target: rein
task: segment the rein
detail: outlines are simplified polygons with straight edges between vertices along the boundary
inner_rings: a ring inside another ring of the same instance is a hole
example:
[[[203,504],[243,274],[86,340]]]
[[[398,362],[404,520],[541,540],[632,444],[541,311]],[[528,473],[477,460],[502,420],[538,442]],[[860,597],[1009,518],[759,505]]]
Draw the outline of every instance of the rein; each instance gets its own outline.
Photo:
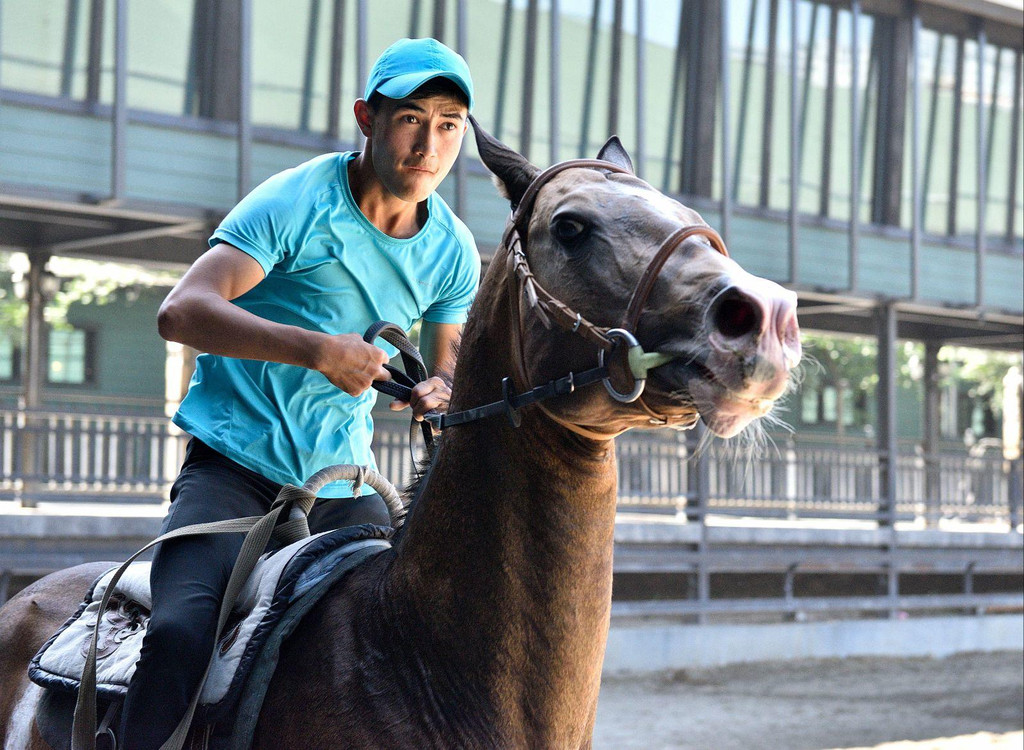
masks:
[[[688,239],[695,236],[705,237],[716,251],[727,257],[728,252],[720,236],[704,224],[678,228],[664,240],[634,289],[620,327],[603,327],[594,324],[545,290],[533,275],[525,251],[532,208],[540,191],[555,176],[568,169],[585,168],[633,175],[628,169],[604,160],[578,159],[559,163],[541,172],[529,185],[513,210],[501,244],[506,250],[506,278],[510,304],[516,321],[512,328],[515,351],[513,376],[502,379],[502,400],[456,413],[424,415],[424,421],[438,430],[505,413],[514,427],[522,422],[518,410],[530,404],[537,404],[547,416],[569,429],[588,438],[607,439],[615,435],[598,433],[564,420],[539,404],[550,397],[570,394],[577,388],[602,381],[612,398],[623,403],[637,402],[655,424],[677,424],[687,429],[697,423],[698,415],[667,416],[657,413],[642,398],[648,371],[676,359],[677,355],[660,352],[645,352],[635,335],[643,311],[659,274],[670,256]],[[587,341],[598,348],[598,366],[580,373],[573,373],[533,388],[528,388],[523,344],[525,331],[524,312],[521,302],[524,298],[529,309],[549,331],[554,325]],[[612,383],[610,370],[604,359],[625,347],[626,363],[635,383],[629,392],[619,392]],[[375,389],[402,400],[409,400],[411,387],[403,375],[402,382],[378,381],[372,385]],[[397,326],[379,323],[371,327],[364,338],[371,343],[380,329],[390,334],[383,337],[401,350],[408,370],[407,350],[390,335],[404,335]],[[516,394],[513,384],[522,392]]]

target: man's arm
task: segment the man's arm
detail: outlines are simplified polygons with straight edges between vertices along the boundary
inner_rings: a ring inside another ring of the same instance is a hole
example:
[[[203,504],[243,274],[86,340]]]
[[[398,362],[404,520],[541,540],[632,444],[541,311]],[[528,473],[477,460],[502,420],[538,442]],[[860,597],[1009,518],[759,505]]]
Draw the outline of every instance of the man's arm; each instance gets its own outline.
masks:
[[[416,386],[413,390],[410,403],[395,400],[390,406],[395,410],[402,409],[411,404],[414,412],[414,416],[418,421],[428,411],[447,412],[450,396],[450,389],[447,383],[454,370],[457,345],[461,337],[462,324],[447,324],[422,321],[420,332],[420,350],[428,371],[432,376]]]
[[[387,361],[387,354],[378,347],[367,344],[356,334],[331,335],[273,322],[252,314],[230,302],[256,286],[264,277],[263,269],[255,259],[231,245],[222,242],[203,254],[190,268],[165,299],[158,314],[158,326],[161,336],[211,354],[296,365],[321,372],[335,385],[354,397],[369,388],[373,380],[386,380],[390,377],[382,365]]]

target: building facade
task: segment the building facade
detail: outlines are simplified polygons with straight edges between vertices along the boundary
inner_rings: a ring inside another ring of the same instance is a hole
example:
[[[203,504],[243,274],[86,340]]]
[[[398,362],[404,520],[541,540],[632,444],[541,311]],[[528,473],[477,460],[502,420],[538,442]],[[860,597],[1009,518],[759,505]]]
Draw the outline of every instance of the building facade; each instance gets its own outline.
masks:
[[[798,291],[802,328],[871,340],[877,364],[870,393],[822,369],[788,405],[794,436],[777,435],[772,457],[753,468],[710,451],[696,464],[677,466],[694,446],[678,437],[637,437],[622,445],[623,497],[636,504],[703,510],[846,513],[890,522],[926,507],[929,520],[982,501],[1006,521],[1020,505],[1019,464],[1010,452],[965,450],[961,433],[978,420],[942,388],[942,347],[965,346],[1019,354],[1024,342],[1024,189],[1022,185],[1022,9],[1015,0],[851,0],[844,2],[797,0],[303,0],[3,0],[0,4],[0,249],[28,258],[23,270],[0,283],[6,301],[24,300],[0,336],[0,391],[8,422],[3,480],[13,493],[23,479],[74,489],[91,476],[97,488],[155,487],[177,458],[162,415],[179,392],[188,354],[165,349],[152,324],[161,291],[118,290],[104,307],[77,302],[57,328],[45,320],[59,258],[94,258],[180,271],[200,254],[217,219],[260,180],[319,153],[360,147],[350,109],[374,57],[396,37],[433,35],[463,52],[475,73],[480,123],[540,165],[596,152],[609,134],[619,133],[642,177],[700,211],[722,234],[738,263]],[[469,144],[441,192],[474,232],[485,261],[500,238],[507,209]],[[907,391],[898,379],[901,345],[919,346],[920,386]],[[96,434],[121,437],[114,447],[85,447]],[[134,419],[141,429],[110,425],[118,416]],[[68,412],[105,416],[88,424]]]

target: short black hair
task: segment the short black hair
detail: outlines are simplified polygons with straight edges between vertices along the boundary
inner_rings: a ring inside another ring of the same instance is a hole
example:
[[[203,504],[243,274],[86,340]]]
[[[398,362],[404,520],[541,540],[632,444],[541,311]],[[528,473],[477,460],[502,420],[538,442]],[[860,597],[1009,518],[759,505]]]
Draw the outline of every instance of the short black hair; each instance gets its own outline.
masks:
[[[448,96],[455,99],[468,109],[469,105],[468,97],[458,85],[449,79],[440,76],[430,79],[404,98],[409,99],[422,99],[437,96]],[[376,113],[379,109],[386,97],[378,91],[374,91],[367,103],[372,111]]]

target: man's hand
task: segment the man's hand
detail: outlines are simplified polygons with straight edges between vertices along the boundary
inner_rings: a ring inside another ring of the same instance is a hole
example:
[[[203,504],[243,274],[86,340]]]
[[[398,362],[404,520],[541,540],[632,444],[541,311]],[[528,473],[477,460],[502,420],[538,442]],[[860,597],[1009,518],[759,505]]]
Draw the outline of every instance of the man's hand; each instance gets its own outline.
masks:
[[[397,411],[412,406],[414,419],[421,422],[426,412],[433,411],[443,413],[447,411],[451,394],[450,388],[446,382],[439,377],[435,376],[421,382],[414,387],[409,402],[395,400],[390,405],[391,409]]]
[[[359,396],[369,388],[374,380],[390,380],[390,374],[382,367],[388,360],[387,354],[379,347],[366,343],[358,334],[341,334],[325,337],[318,356],[318,365],[316,369],[326,376],[330,382],[352,396]]]

